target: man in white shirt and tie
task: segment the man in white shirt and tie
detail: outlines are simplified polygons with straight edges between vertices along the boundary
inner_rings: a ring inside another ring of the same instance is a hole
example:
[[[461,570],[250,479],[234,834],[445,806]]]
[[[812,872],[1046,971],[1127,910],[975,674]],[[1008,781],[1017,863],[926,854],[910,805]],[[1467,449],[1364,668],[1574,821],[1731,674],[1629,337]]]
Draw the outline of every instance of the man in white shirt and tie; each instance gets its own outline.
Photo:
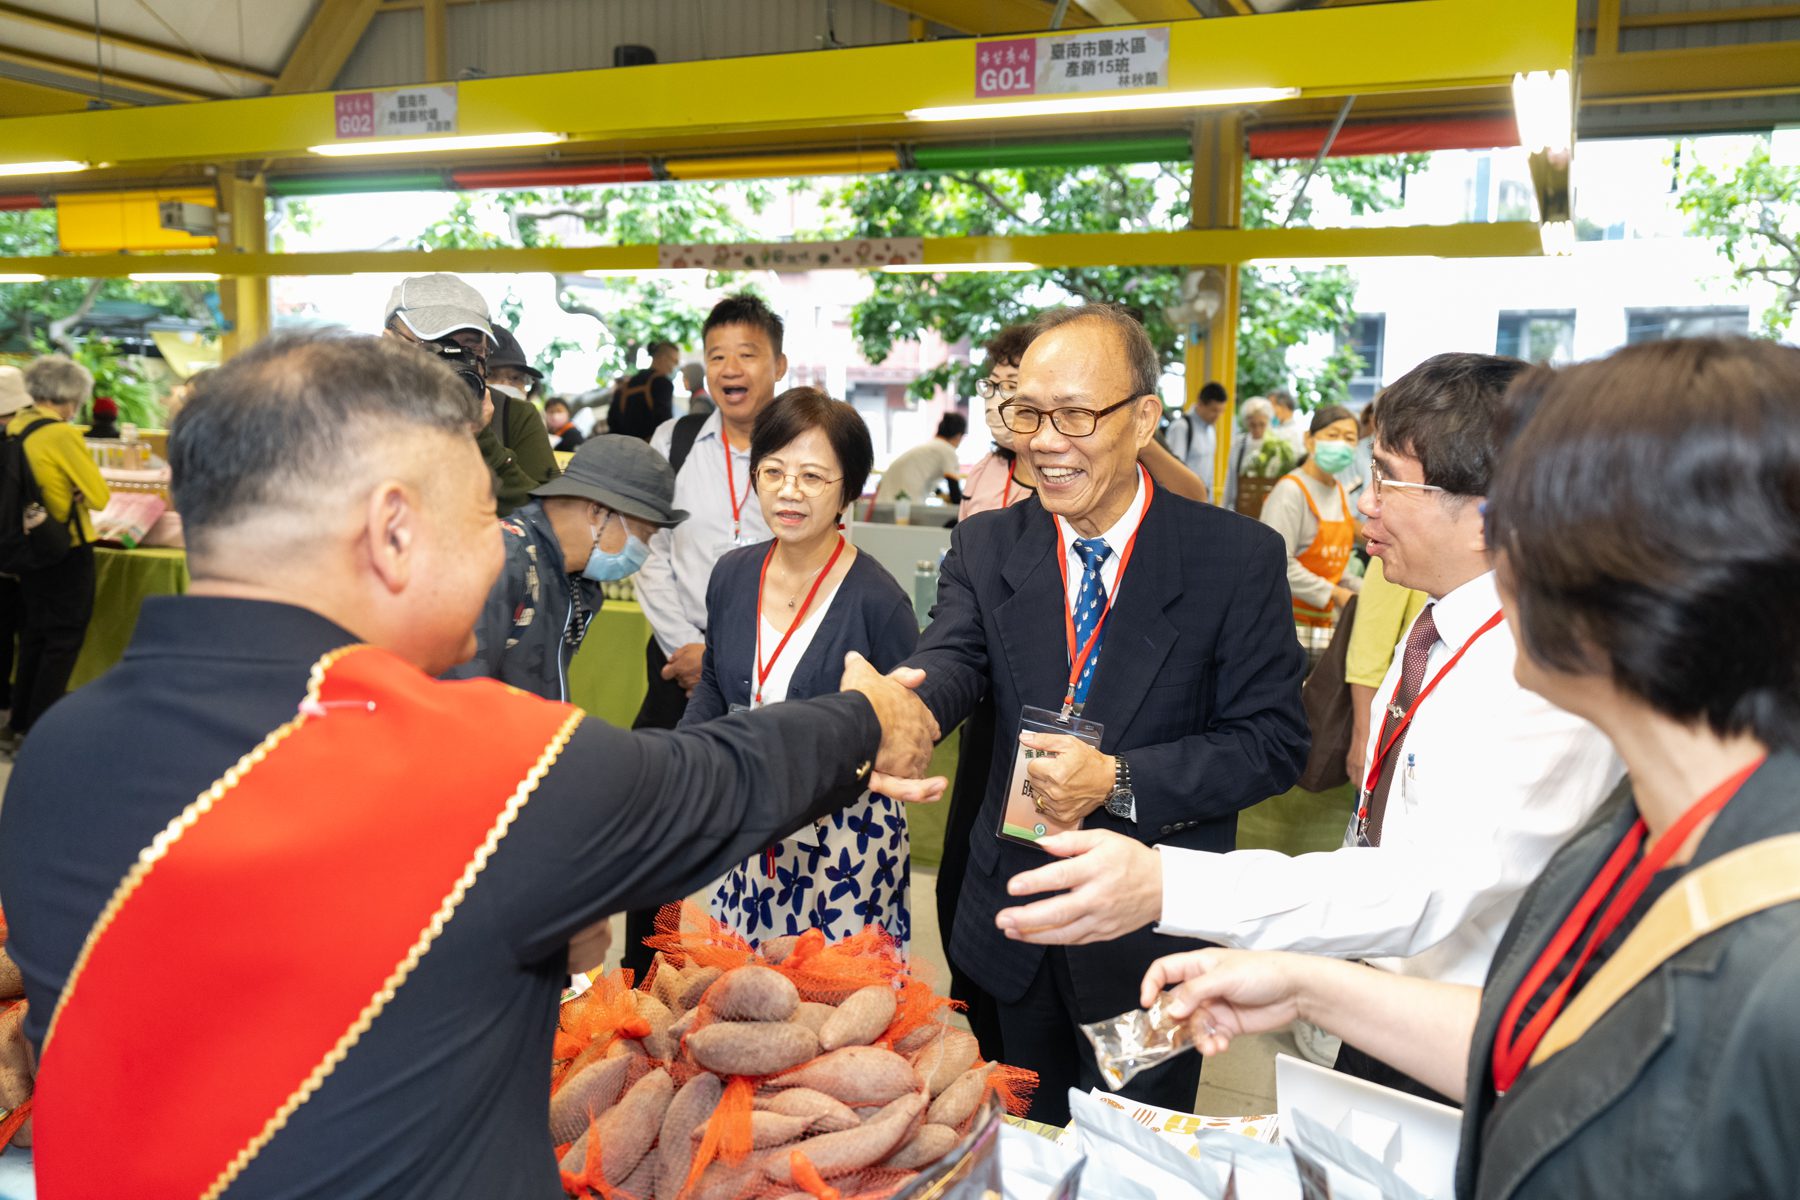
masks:
[[[1482,531],[1481,503],[1497,455],[1503,392],[1524,363],[1488,355],[1447,354],[1434,357],[1392,385],[1377,408],[1372,483],[1361,501],[1369,543],[1390,579],[1433,597],[1405,637],[1371,709],[1368,772],[1342,849],[1294,857],[1260,849],[1208,854],[1165,846],[1153,849],[1105,831],[1076,831],[1039,843],[1063,860],[1013,878],[1011,895],[1063,894],[999,912],[996,923],[1011,938],[1054,945],[1101,941],[1156,921],[1158,931],[1242,948],[1291,950],[1359,959],[1400,974],[1479,985],[1519,899],[1557,847],[1580,827],[1619,781],[1623,767],[1597,729],[1525,690],[1514,680],[1514,637],[1502,616]],[[1339,1069],[1431,1095],[1422,1086],[1346,1046]]]

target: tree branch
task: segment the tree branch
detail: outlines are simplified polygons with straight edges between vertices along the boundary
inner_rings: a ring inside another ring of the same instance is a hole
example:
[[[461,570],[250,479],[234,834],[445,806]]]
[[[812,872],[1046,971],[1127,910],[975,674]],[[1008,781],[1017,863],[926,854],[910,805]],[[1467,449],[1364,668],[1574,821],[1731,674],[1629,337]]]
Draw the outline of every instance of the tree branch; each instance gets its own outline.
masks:
[[[74,310],[66,316],[50,322],[47,327],[47,337],[51,344],[73,358],[76,353],[76,346],[68,335],[70,330],[88,315],[97,300],[105,281],[97,279],[90,281],[82,300]]]
[[[992,188],[973,174],[953,174],[952,178],[978,191],[1015,222],[1025,223],[1025,219],[1019,211],[1005,200]]]

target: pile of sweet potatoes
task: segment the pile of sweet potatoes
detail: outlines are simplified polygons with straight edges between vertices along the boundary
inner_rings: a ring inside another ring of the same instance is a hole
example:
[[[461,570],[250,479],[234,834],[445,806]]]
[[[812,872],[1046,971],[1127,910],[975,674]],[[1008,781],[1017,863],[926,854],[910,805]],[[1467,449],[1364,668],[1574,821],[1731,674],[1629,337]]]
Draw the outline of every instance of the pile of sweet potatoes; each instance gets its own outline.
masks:
[[[0,916],[0,1145],[30,1146],[32,1138],[30,1103],[34,1090],[35,1065],[22,1027],[27,1009],[21,972],[4,948],[5,934],[4,918]]]
[[[562,1068],[551,1100],[550,1123],[568,1190],[647,1200],[738,1200],[745,1197],[886,1195],[951,1150],[962,1139],[987,1093],[1017,1075],[981,1062],[974,1037],[942,1022],[948,1006],[939,998],[918,1004],[920,985],[900,977],[847,991],[815,987],[806,971],[782,968],[779,958],[788,947],[770,945],[739,967],[683,966],[660,954],[646,989],[627,992],[633,1012],[615,1017],[616,1034],[596,1037]]]

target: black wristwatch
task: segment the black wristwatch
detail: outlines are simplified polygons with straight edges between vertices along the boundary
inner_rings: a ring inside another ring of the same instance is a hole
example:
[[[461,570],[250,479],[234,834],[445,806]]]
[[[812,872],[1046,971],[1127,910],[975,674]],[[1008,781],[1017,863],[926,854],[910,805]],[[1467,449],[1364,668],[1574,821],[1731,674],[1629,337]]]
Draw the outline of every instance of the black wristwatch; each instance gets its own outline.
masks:
[[[1135,809],[1135,797],[1132,790],[1129,764],[1123,755],[1115,756],[1115,786],[1105,806],[1108,813],[1121,819],[1130,820],[1134,819]]]

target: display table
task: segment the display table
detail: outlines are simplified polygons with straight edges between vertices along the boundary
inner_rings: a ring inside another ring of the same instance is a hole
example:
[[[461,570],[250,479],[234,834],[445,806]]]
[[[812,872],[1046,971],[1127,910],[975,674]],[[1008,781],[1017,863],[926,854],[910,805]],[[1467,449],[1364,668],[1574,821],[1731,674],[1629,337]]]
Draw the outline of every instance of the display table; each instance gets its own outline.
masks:
[[[116,663],[122,656],[133,635],[141,605],[147,596],[186,593],[189,579],[184,551],[177,549],[147,548],[126,550],[101,546],[95,549],[96,586],[94,612],[68,687],[74,689],[92,681]]]

